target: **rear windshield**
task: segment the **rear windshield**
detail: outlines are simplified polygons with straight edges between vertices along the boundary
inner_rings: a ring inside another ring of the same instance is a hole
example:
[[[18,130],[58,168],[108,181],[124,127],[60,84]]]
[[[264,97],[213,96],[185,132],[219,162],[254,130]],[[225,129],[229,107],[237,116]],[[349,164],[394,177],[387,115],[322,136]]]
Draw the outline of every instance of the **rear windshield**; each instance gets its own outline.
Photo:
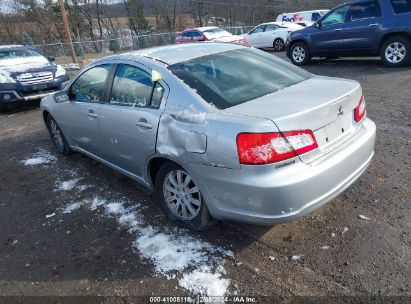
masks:
[[[301,82],[311,77],[309,73],[297,68],[278,59],[273,56],[260,51],[244,48],[214,54],[175,64],[168,67],[171,72],[183,81],[200,95],[204,100],[220,109],[225,109],[255,99]]]
[[[391,3],[396,14],[406,13],[410,13],[411,11],[411,0],[391,0]]]

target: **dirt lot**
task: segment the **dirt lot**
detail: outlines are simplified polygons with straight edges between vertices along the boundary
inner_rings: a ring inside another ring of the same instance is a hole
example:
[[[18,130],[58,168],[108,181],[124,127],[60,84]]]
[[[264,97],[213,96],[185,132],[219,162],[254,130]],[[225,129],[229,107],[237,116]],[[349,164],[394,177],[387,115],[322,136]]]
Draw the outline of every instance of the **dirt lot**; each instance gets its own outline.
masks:
[[[411,175],[411,69],[386,69],[376,60],[354,60],[315,61],[307,69],[317,74],[355,79],[362,83],[367,103],[368,116],[376,122],[378,130],[375,156],[368,170],[357,182],[341,195],[323,208],[297,221],[272,227],[261,227],[227,222],[219,223],[206,232],[194,233],[173,226],[164,219],[151,193],[131,180],[79,154],[64,157],[56,154],[37,110],[28,110],[0,116],[0,295],[89,295],[150,296],[193,295],[200,291],[255,296],[409,296],[404,300],[411,300],[411,211],[410,207]],[[361,214],[370,219],[360,219]]]

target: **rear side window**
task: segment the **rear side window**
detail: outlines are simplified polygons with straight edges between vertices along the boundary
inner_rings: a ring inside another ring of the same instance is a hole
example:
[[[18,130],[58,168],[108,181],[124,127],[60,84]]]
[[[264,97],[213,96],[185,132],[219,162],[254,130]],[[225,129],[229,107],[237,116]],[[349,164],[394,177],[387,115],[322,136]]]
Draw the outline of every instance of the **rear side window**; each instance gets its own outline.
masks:
[[[350,21],[354,21],[366,19],[370,18],[374,18],[381,17],[381,9],[379,4],[378,1],[365,1],[367,2],[363,2],[351,5],[350,9],[348,13],[348,17],[347,20]]]
[[[391,0],[391,2],[393,9],[396,14],[409,13],[411,12],[411,0]]]
[[[265,32],[273,31],[277,29],[279,27],[276,25],[272,24],[268,24],[265,28]]]
[[[183,40],[191,40],[191,33],[193,32],[189,31],[191,32],[185,32],[181,34],[183,35],[181,35]]]
[[[246,48],[222,52],[197,58],[169,66],[169,70],[194,90],[207,102],[214,105],[220,109],[225,109],[272,93],[303,81],[311,77],[311,75],[266,53]]]
[[[200,32],[194,31],[192,33],[192,40],[196,40],[196,41],[201,39],[202,38],[203,38],[202,34]]]
[[[119,65],[115,75],[110,99],[110,103],[120,105],[145,107],[151,105],[151,101],[152,95],[155,99],[155,107],[159,106],[163,92],[163,88],[157,83],[153,91],[154,82],[153,84],[150,74],[134,66],[128,65]]]
[[[69,90],[69,99],[81,102],[100,102],[104,93],[105,83],[107,77],[111,69],[111,65],[107,64],[94,67],[88,70],[81,75],[72,85]]]
[[[320,13],[314,13],[313,12],[311,21],[318,21],[321,17]]]

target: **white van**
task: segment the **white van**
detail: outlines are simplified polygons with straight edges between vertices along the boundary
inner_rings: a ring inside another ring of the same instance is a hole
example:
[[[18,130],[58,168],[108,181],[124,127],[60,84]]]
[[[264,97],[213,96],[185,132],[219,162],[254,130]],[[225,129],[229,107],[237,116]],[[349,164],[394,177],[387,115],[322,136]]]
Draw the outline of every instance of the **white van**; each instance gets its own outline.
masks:
[[[276,20],[278,22],[304,22],[302,21],[314,22],[318,20],[324,15],[330,11],[328,10],[314,10],[310,11],[304,11],[300,12],[284,13],[279,15]]]

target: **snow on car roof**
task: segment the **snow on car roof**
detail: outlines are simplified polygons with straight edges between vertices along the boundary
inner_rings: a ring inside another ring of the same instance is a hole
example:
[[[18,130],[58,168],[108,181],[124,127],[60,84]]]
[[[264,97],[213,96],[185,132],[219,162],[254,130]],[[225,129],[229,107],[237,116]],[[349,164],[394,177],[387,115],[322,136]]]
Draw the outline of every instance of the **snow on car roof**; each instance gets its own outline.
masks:
[[[166,64],[173,64],[177,63],[208,55],[236,49],[243,48],[243,46],[233,44],[225,43],[206,42],[204,43],[193,43],[181,44],[166,46],[152,48],[131,52],[128,55],[142,56],[154,59],[162,62]]]
[[[0,49],[5,49],[14,48],[18,48],[25,47],[24,45],[0,45]]]

